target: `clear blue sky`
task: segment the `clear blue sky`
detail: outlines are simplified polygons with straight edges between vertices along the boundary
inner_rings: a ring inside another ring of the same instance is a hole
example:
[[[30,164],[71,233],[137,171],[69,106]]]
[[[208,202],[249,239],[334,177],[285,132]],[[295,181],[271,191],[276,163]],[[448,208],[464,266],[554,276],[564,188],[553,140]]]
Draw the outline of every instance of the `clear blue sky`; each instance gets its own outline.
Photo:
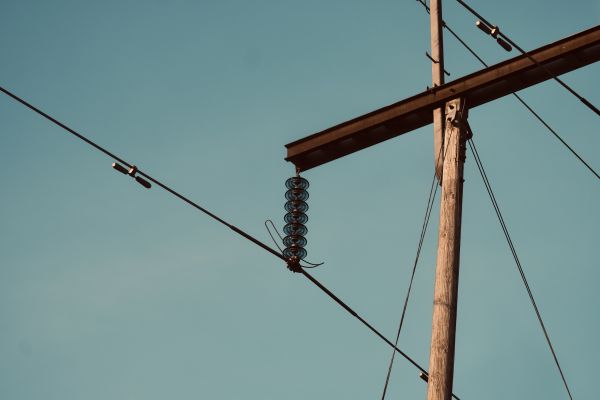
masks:
[[[390,350],[305,279],[286,270],[280,261],[159,189],[146,190],[110,167],[112,161],[8,98],[0,96],[0,197],[0,398],[13,400],[196,399],[380,399]],[[261,240],[269,240],[262,222],[269,217],[282,226],[284,181],[294,170],[284,159],[284,144],[424,90],[430,81],[428,16],[416,1],[272,1],[3,1],[0,14],[0,83]],[[470,111],[470,123],[520,257],[576,399],[597,398],[600,316],[598,312],[600,183],[510,96]],[[390,337],[394,336],[407,285],[433,169],[432,128],[428,126],[306,173],[310,183],[309,259],[327,262],[314,275]],[[466,169],[455,388],[462,399],[566,399],[566,395],[470,154]],[[596,0],[487,2],[471,0],[471,5],[529,50],[600,23],[600,3]],[[523,91],[522,95],[595,169],[600,169],[600,119],[552,81]],[[438,213],[436,203],[399,346],[424,365],[428,364]],[[511,56],[475,28],[475,20],[453,0],[444,1],[444,19],[491,64]],[[425,398],[426,387],[412,366],[398,358],[388,398]],[[600,106],[600,63],[565,75],[563,79]],[[447,68],[455,79],[481,67],[446,34]]]

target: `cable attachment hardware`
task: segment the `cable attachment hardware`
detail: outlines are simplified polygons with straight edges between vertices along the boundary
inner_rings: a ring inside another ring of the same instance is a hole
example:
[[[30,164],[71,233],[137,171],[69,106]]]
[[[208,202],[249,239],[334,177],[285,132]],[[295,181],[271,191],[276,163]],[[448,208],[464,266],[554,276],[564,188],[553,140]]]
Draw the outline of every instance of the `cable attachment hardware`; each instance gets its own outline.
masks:
[[[456,127],[464,127],[467,122],[468,111],[465,107],[465,105],[461,103],[459,107],[457,107],[457,104],[451,101],[446,104],[445,113],[446,119],[446,123],[451,124]]]
[[[121,165],[116,162],[112,164],[112,167],[119,172],[125,175],[128,175],[132,177],[141,185],[148,189],[152,187],[151,183],[146,180],[140,176],[137,176],[138,168],[134,165],[133,165],[128,169]]]
[[[476,22],[476,26],[485,33],[493,37],[499,45],[505,49],[508,52],[512,51],[512,46],[501,37],[500,31],[499,27],[495,26],[495,25],[491,27],[479,20]]]
[[[300,264],[300,259],[295,256],[291,256],[287,261],[287,268],[291,271],[296,273],[300,273],[302,270],[302,268]]]
[[[305,225],[308,220],[306,213],[308,209],[308,205],[306,202],[309,196],[307,191],[309,184],[307,180],[298,175],[287,179],[285,184],[287,189],[285,196],[287,200],[285,207],[286,213],[284,219],[286,223],[283,229],[286,235],[283,240],[285,248],[282,253],[287,260],[288,268],[294,272],[301,272],[300,261],[307,256],[307,252],[304,248],[307,243],[305,236],[309,230]]]
[[[426,57],[430,60],[435,64],[438,64],[439,62],[439,60],[437,60],[433,59],[431,55],[427,52],[425,52]],[[450,76],[451,75],[445,68],[443,71],[446,76]]]
[[[469,123],[467,120],[465,124],[466,132],[466,139],[467,141],[472,139],[473,137],[473,132]]]

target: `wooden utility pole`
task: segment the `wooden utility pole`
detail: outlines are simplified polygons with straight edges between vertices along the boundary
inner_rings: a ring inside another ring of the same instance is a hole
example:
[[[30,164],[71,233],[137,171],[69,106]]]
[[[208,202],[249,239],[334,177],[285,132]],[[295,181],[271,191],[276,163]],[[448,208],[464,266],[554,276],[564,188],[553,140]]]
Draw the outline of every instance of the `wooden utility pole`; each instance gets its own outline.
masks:
[[[430,0],[430,23],[432,74],[432,87],[434,88],[444,83],[444,62],[443,39],[442,4],[442,0]],[[435,172],[439,182],[441,183],[442,167],[440,154],[443,143],[444,128],[443,123],[443,108],[440,107],[433,110],[434,148],[434,160]]]
[[[463,173],[467,135],[467,104],[470,109],[565,73],[600,60],[600,25],[531,51],[526,55],[521,55],[443,85],[443,73],[441,0],[431,0],[432,66],[434,88],[288,144],[286,160],[293,162],[298,170],[304,171],[324,164],[434,122],[434,144],[436,174],[442,185],[442,192],[433,315],[433,323],[428,381],[428,400],[449,400],[452,395],[452,389],[459,266]],[[445,107],[445,114],[442,119],[441,107]]]
[[[442,188],[437,260],[434,296],[427,400],[450,400],[452,395],[456,321],[459,268],[463,177],[463,169],[465,153],[465,136],[462,122],[466,115],[466,109],[460,98],[446,102],[446,113],[441,107],[433,110],[434,144],[434,160],[435,174]],[[434,89],[444,83],[444,65],[442,11],[442,0],[430,0],[430,10],[432,85]],[[444,127],[444,115],[448,116]]]
[[[467,136],[466,129],[467,110],[463,100],[459,98],[448,102],[445,111],[445,129],[443,155],[439,158],[443,159],[442,189],[434,299],[427,400],[450,400],[452,395],[455,339],[459,269],[463,181],[463,170],[465,158],[465,148]]]

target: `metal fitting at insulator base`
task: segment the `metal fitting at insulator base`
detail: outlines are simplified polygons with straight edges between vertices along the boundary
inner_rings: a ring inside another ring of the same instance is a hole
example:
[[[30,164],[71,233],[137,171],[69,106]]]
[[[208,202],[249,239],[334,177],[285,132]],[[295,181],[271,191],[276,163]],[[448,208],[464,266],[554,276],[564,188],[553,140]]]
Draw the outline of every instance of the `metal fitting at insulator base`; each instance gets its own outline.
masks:
[[[301,273],[302,269],[300,265],[300,259],[295,256],[291,256],[287,261],[287,266],[289,270],[296,273]]]

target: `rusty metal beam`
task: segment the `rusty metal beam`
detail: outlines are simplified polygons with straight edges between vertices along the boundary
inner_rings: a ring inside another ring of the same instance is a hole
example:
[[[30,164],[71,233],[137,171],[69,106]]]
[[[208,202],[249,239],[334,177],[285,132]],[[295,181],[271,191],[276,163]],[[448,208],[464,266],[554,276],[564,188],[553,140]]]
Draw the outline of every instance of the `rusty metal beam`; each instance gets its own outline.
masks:
[[[600,60],[600,25],[529,52],[532,57],[544,68],[538,66],[526,56],[519,56],[432,89],[288,144],[286,160],[292,162],[302,171],[318,166],[357,151],[432,123],[432,111],[450,100],[460,97],[465,98],[470,109],[496,99],[552,78],[545,69],[556,75],[563,74]]]

